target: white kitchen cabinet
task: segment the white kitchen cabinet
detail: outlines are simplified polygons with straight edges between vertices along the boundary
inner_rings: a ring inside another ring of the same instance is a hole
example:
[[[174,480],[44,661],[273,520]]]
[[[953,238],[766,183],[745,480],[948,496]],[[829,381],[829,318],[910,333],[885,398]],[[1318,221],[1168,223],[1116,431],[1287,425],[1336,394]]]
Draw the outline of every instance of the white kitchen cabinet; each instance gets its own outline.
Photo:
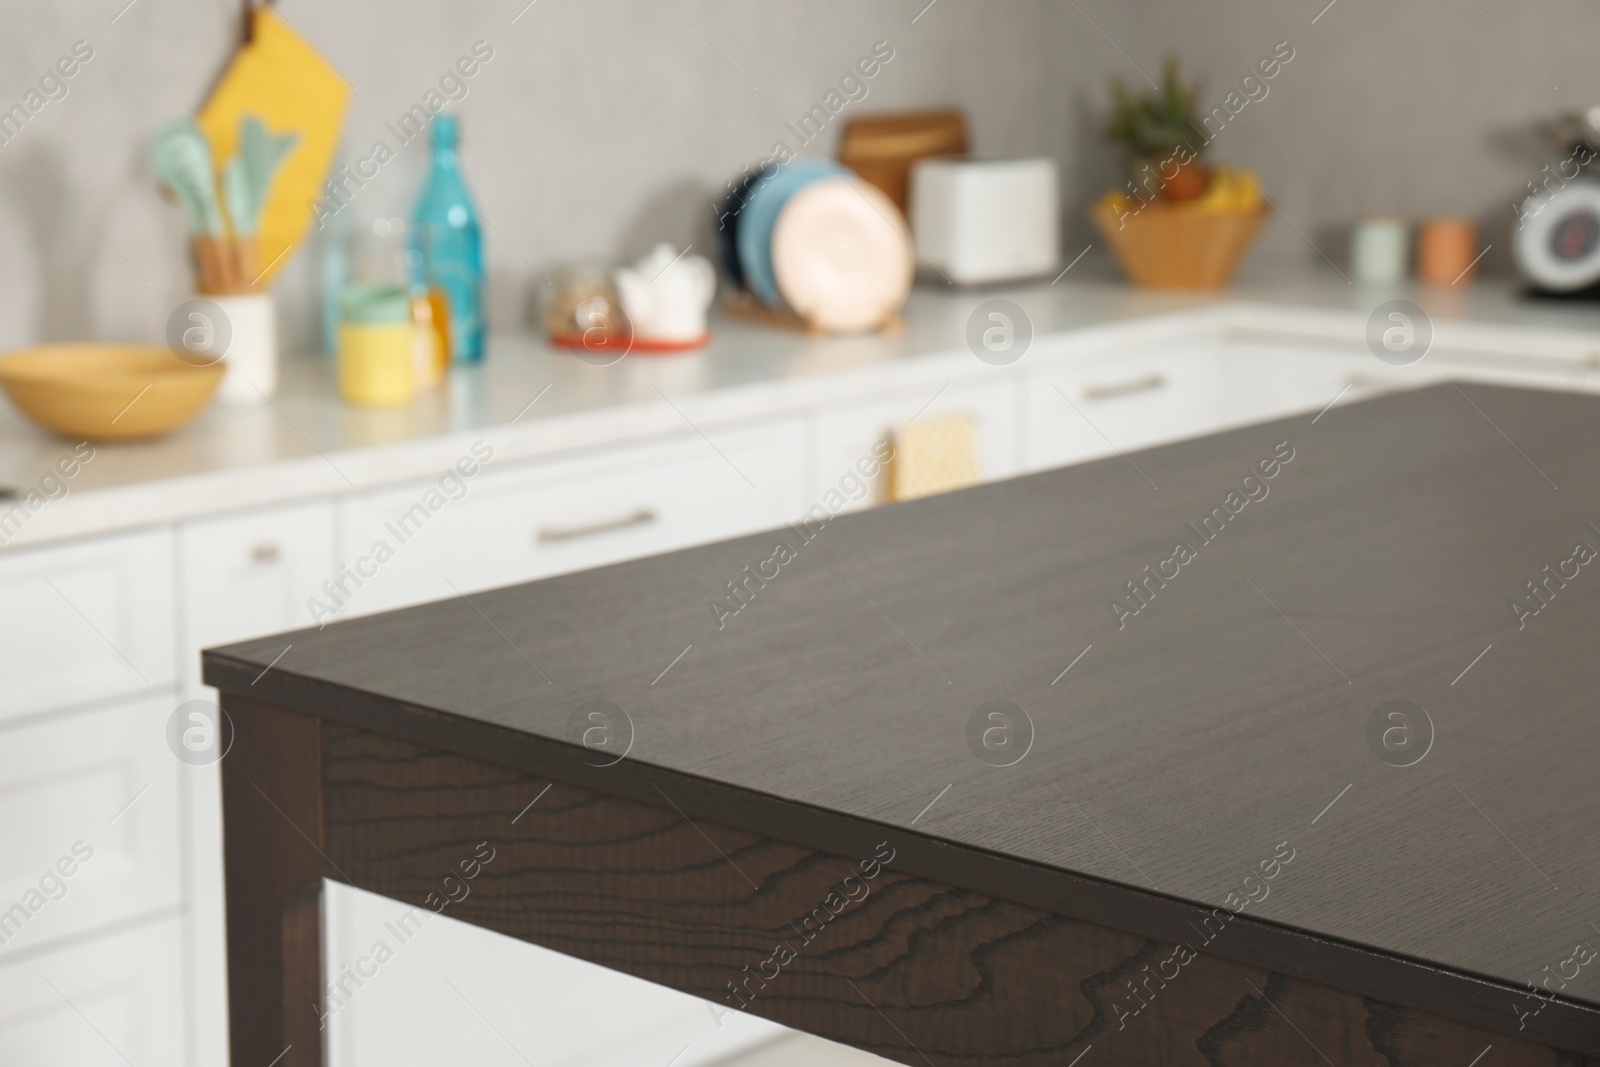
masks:
[[[1021,470],[1021,445],[1018,421],[1016,378],[1011,372],[997,370],[991,378],[950,382],[937,382],[863,401],[830,406],[817,414],[817,439],[808,502],[820,502],[827,491],[840,489],[841,479],[856,472],[858,463],[910,421],[945,415],[962,415],[972,418],[979,471],[983,481],[1012,476]],[[850,501],[840,512],[861,509],[886,500],[887,470],[883,470],[868,494]]]
[[[190,1062],[186,1048],[185,984],[179,947],[181,919],[171,918],[86,943],[0,966],[0,1064],[34,1067],[164,1067]]]
[[[1224,421],[1224,402],[1219,358],[1213,349],[1193,348],[1099,359],[1086,365],[1033,373],[1026,382],[1028,468],[1036,470],[1104,457],[1211,432]]]
[[[79,705],[170,685],[176,670],[171,531],[158,529],[0,554],[0,673],[0,722],[34,713]]]
[[[348,971],[364,978],[344,981],[350,996],[328,1004],[327,1039],[331,1067],[363,1067],[374,1064],[473,1064],[488,1067],[690,1067],[728,1063],[730,1057],[789,1032],[777,1024],[733,1010],[713,1011],[708,1003],[693,996],[329,880],[325,885],[326,972],[336,980]],[[375,951],[380,942],[389,950],[378,964]]]
[[[251,511],[186,524],[178,531],[182,647],[186,650],[179,675],[186,692],[199,694],[200,686],[200,656],[187,652],[312,625],[305,601],[332,575],[335,560],[332,502],[318,501],[309,504]]]
[[[1521,365],[1485,360],[1481,356],[1471,359],[1445,352],[1423,361],[1423,365],[1429,364],[1439,380],[1451,379],[1481,383],[1563,391],[1589,390],[1594,387],[1589,384],[1590,374],[1581,366],[1529,360]]]
[[[1430,352],[1415,363],[1399,366],[1384,362],[1366,350],[1280,342],[1230,342],[1221,358],[1227,426],[1257,422],[1306,411],[1315,416],[1336,401],[1341,405],[1400,390],[1419,388],[1451,380],[1558,390],[1585,389],[1586,373],[1584,367],[1529,360],[1514,364],[1445,350]]]
[[[1366,352],[1307,345],[1293,346],[1285,343],[1247,342],[1230,344],[1221,359],[1224,425],[1235,426],[1308,412],[1313,418],[1334,402],[1348,403],[1395,391],[1431,384],[1444,378],[1435,364],[1425,362],[1404,366],[1388,365]]]
[[[347,578],[341,596],[317,595],[342,618],[481,590],[713,541],[776,526],[800,516],[806,437],[802,419],[782,419],[756,427],[681,434],[657,442],[521,466],[487,463],[471,478],[443,489],[437,480],[351,497],[342,506],[340,564],[361,579]]]
[[[214,692],[200,683],[200,649],[311,625],[305,602],[334,571],[334,508],[330,501],[320,500],[304,504],[243,512],[183,524],[177,535],[181,663],[180,680],[185,698],[215,699]],[[225,921],[223,887],[220,764],[179,766],[184,785],[188,864],[188,966],[195,977],[194,1012],[198,1057],[202,1064],[226,1059]]]
[[[970,415],[985,480],[1122,452],[1302,412],[1447,379],[1600,391],[1600,361],[1571,358],[1572,342],[1548,337],[1534,354],[1482,344],[1469,351],[1436,350],[1414,367],[1390,367],[1364,349],[1359,320],[1330,331],[1311,321],[1302,332],[1179,315],[1175,320],[1043,337],[1029,361],[999,368],[941,354],[905,358],[892,337],[825,346],[829,364],[850,372],[816,389],[809,356],[775,366],[770,378],[726,376],[727,392],[704,406],[736,424],[690,413],[706,436],[678,421],[659,437],[606,446],[616,412],[581,410],[483,430],[490,443],[512,445],[458,486],[426,474],[418,456],[443,457],[442,442],[415,438],[331,458],[368,490],[333,482],[325,464],[268,451],[223,472],[240,493],[153,480],[147,497],[136,479],[48,505],[77,540],[0,548],[0,797],[7,846],[0,858],[0,921],[80,839],[96,853],[0,947],[0,1064],[217,1064],[227,1061],[218,767],[184,765],[166,749],[166,720],[181,700],[200,696],[200,648],[317,623],[313,601],[340,619],[731,537],[795,520],[896,429],[916,417]],[[693,1067],[762,1037],[699,1002],[440,918],[383,969],[330,1024],[338,1063],[666,1064]],[[401,906],[330,886],[329,966],[360,957]],[[363,421],[322,394],[299,402],[349,426]],[[300,498],[283,504],[284,486],[303,486],[307,467],[331,478]],[[717,375],[716,357],[684,369]],[[517,1049],[483,1023],[486,1015]]]
[[[0,733],[0,825],[5,827],[5,848],[0,851],[0,963],[18,953],[36,951],[56,941],[178,906],[183,899],[179,772],[186,769],[167,748],[165,727],[178,702],[169,694],[14,724]]]

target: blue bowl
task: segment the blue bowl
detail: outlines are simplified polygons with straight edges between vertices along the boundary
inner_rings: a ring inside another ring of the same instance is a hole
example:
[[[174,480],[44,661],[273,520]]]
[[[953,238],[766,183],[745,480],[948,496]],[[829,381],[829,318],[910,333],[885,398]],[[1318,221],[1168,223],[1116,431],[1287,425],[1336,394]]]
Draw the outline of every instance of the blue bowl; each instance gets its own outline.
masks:
[[[850,171],[835,161],[818,159],[796,159],[769,176],[763,176],[751,184],[740,215],[736,235],[739,258],[745,285],[765,306],[776,309],[783,305],[771,259],[772,235],[781,212],[788,200],[805,186],[816,180],[847,175]]]

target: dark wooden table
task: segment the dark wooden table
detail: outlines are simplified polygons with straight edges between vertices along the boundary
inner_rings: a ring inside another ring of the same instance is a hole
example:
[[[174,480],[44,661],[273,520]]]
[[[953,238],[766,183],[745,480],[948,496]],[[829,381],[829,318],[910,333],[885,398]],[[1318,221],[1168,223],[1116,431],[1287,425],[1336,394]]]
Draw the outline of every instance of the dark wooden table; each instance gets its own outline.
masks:
[[[1572,1064],[1600,1062],[1600,565],[1600,398],[1446,385],[912,503],[207,652],[204,677],[222,690],[235,735],[224,768],[233,1063],[319,1064],[317,910],[322,879],[339,879],[913,1065]]]

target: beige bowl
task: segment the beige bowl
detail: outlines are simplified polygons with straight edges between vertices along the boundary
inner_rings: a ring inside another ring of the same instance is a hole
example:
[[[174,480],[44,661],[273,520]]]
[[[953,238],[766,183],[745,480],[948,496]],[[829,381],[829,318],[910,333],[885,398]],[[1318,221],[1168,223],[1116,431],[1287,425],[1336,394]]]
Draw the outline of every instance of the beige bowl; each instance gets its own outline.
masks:
[[[205,366],[189,365],[166,348],[112,344],[58,344],[19,350],[0,357],[0,385],[18,409],[37,423],[67,437],[94,440],[133,439],[163,435],[190,421],[211,401],[226,368],[220,362]]]

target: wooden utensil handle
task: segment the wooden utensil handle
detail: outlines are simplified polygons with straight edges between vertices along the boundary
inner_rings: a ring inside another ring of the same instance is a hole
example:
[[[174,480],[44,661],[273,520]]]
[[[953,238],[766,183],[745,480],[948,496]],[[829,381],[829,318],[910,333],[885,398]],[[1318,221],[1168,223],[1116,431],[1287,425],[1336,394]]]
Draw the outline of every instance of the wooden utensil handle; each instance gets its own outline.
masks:
[[[193,245],[197,274],[197,291],[207,295],[225,295],[255,292],[258,269],[257,240],[253,238],[203,237],[194,238]]]

